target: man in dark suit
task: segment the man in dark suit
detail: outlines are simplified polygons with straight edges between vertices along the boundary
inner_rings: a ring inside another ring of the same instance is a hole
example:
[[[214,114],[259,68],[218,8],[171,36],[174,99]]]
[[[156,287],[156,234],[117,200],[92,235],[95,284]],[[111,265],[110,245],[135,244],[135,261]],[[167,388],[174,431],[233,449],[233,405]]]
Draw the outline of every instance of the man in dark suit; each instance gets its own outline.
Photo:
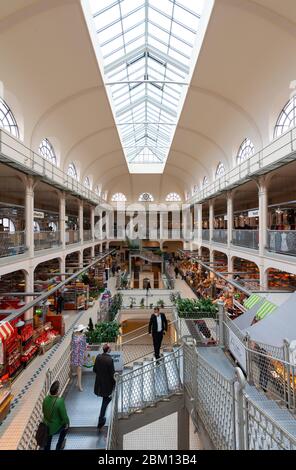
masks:
[[[111,400],[110,394],[111,396],[115,385],[114,372],[115,374],[114,364],[113,360],[109,353],[111,350],[110,345],[106,344],[103,347],[103,353],[97,356],[95,362],[93,369],[96,375],[94,390],[95,394],[103,398],[102,404],[99,417],[98,426],[99,430],[101,430],[105,424],[106,420],[105,415],[107,407]]]
[[[164,313],[160,313],[159,308],[155,306],[154,311],[154,312],[151,316],[149,324],[149,334],[152,335],[154,348],[155,358],[159,360],[160,354],[160,349],[162,341],[164,335],[167,330],[167,326],[168,326],[166,317]]]

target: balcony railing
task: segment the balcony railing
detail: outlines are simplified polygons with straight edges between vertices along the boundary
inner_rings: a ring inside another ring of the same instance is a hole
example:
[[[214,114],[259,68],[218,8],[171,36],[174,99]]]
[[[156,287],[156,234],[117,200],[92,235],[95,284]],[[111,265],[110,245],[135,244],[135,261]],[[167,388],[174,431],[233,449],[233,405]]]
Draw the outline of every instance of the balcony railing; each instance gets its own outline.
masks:
[[[60,231],[41,231],[39,232],[34,232],[34,247],[35,251],[36,251],[58,247],[61,245],[60,236]]]
[[[211,182],[197,192],[190,198],[186,202],[190,204],[199,203],[211,197],[216,194],[239,185],[243,182],[250,180],[251,176],[258,174],[262,171],[262,168],[269,168],[271,169],[274,163],[280,161],[284,164],[295,152],[296,132],[296,128],[294,127],[276,139],[271,142],[266,146],[239,164],[227,171],[220,177]]]
[[[219,243],[227,244],[227,229],[215,229],[214,228],[213,233],[212,241]]]
[[[0,257],[4,257],[11,256],[24,253],[27,249],[25,245],[25,231],[19,232],[0,232]]]
[[[66,232],[66,245],[75,244],[75,243],[79,243],[80,239],[79,234],[79,230],[69,230],[67,231]]]
[[[279,230],[274,231],[272,230],[268,230],[267,247],[268,251],[287,255],[296,256],[296,230],[283,231]]]
[[[84,241],[91,241],[92,239],[92,232],[89,228],[88,230],[84,230],[83,233],[83,237]]]
[[[259,244],[259,231],[257,230],[249,230],[237,229],[232,231],[232,244],[236,246],[239,246],[248,248],[258,250]]]
[[[203,229],[202,232],[202,240],[204,240],[209,241],[210,237],[210,230],[208,229]]]

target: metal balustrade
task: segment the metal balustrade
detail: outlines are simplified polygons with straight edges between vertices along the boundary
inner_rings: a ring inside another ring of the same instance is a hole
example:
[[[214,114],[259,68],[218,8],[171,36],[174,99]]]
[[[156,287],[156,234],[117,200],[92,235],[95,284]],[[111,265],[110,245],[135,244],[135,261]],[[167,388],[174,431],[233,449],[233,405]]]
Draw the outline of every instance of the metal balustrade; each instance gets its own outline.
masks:
[[[212,241],[219,243],[227,244],[227,229],[214,229],[213,232]]]
[[[83,236],[84,242],[88,241],[92,241],[92,232],[89,228],[89,230],[84,230],[83,232]]]
[[[0,129],[0,150],[1,160],[5,162],[11,162],[18,167],[22,169],[27,173],[40,176],[45,180],[57,187],[68,190],[72,193],[98,204],[106,202],[93,191],[69,175],[61,169],[40,155],[24,145],[21,141],[2,129]]]
[[[68,245],[78,243],[80,242],[80,235],[79,230],[67,230],[65,234],[66,236],[66,245]]]
[[[0,257],[4,257],[16,255],[25,253],[27,249],[25,242],[25,234],[24,230],[19,232],[0,232]]]
[[[208,229],[203,229],[202,232],[202,240],[209,241],[210,239],[210,230]]]
[[[296,256],[296,230],[281,231],[283,230],[268,230],[267,237],[267,250],[271,252],[288,255]]]
[[[39,232],[34,232],[34,247],[35,251],[36,251],[58,247],[61,245],[60,236],[60,231],[41,231]]]
[[[144,366],[139,363],[134,363],[133,369],[128,372],[122,374],[119,378],[116,385],[118,390],[117,410],[119,418],[128,416],[134,412],[138,412],[164,398],[174,394],[182,390],[182,385],[180,375],[180,356],[182,353],[182,348],[178,348],[177,350],[164,356],[157,361],[149,360]]]
[[[275,139],[262,149],[239,164],[225,172],[222,176],[216,179],[197,192],[190,198],[186,202],[189,204],[200,203],[211,197],[214,195],[238,186],[246,181],[250,181],[251,177],[262,172],[264,167],[264,174],[292,160],[295,154],[296,144],[296,128],[292,128],[287,132]]]
[[[252,230],[236,229],[232,231],[232,241],[231,243],[236,246],[244,247],[256,250],[258,250],[259,246],[259,231],[257,230]]]

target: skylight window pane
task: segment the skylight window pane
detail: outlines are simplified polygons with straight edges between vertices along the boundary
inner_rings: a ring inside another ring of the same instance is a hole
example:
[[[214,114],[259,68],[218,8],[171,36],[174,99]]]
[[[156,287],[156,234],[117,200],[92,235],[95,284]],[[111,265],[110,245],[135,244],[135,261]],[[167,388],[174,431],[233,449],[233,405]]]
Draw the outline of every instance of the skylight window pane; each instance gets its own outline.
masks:
[[[163,15],[162,15],[153,9],[151,8],[148,15],[149,20],[155,23],[160,25],[164,28],[168,30],[170,30],[171,20],[170,18],[167,18]]]
[[[130,82],[110,86],[115,115],[127,162],[165,163],[175,128],[181,94],[185,85],[167,84],[163,82],[187,82],[190,70],[189,66],[196,35],[190,29],[198,30],[199,19],[198,15],[204,0],[160,0],[113,0],[115,6],[108,0],[90,0],[95,15],[94,19],[105,67],[105,80],[111,82]],[[165,126],[166,122],[174,125]],[[144,85],[143,80],[149,82]]]

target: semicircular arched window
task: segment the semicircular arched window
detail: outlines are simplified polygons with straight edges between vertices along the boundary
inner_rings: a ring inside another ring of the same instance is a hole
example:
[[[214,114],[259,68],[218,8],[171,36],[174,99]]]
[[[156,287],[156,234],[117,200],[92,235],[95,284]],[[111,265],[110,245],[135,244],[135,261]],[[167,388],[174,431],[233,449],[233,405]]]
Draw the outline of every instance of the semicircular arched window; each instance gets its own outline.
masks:
[[[181,202],[181,197],[179,196],[180,195],[174,192],[172,192],[170,193],[166,196],[166,201],[169,202]]]
[[[277,120],[274,130],[274,138],[278,137],[287,131],[291,128],[296,126],[296,96],[293,96],[286,104],[282,110]]]
[[[87,175],[84,179],[84,186],[89,189],[90,189],[91,186],[89,177]]]
[[[141,202],[153,202],[154,200],[153,196],[152,195],[152,194],[145,192],[141,194],[140,195],[138,200]]]
[[[0,218],[0,224],[2,231],[11,233],[15,233],[15,225],[13,221],[11,219],[7,218],[3,217],[5,218]]]
[[[237,156],[237,164],[238,164],[249,158],[250,156],[254,155],[255,151],[254,145],[253,145],[252,141],[248,138],[247,138],[241,143]]]
[[[0,127],[15,137],[19,138],[19,129],[15,118],[11,110],[6,102],[1,98],[0,99]]]
[[[225,168],[222,162],[220,162],[217,167],[216,170],[216,174],[215,172],[216,178],[218,178],[224,175],[225,173]]]
[[[208,177],[206,175],[203,179],[202,186],[203,187],[207,186],[209,183]]]
[[[71,162],[68,167],[67,174],[73,178],[77,180],[78,178],[78,176],[76,168],[74,163],[72,162]]]
[[[52,164],[57,165],[57,160],[55,152],[53,147],[49,140],[46,138],[42,140],[39,146],[39,154],[52,163]]]
[[[112,198],[111,199],[112,202],[123,202],[127,201],[127,200],[126,196],[122,193],[118,192],[120,193],[117,193],[113,194]]]

